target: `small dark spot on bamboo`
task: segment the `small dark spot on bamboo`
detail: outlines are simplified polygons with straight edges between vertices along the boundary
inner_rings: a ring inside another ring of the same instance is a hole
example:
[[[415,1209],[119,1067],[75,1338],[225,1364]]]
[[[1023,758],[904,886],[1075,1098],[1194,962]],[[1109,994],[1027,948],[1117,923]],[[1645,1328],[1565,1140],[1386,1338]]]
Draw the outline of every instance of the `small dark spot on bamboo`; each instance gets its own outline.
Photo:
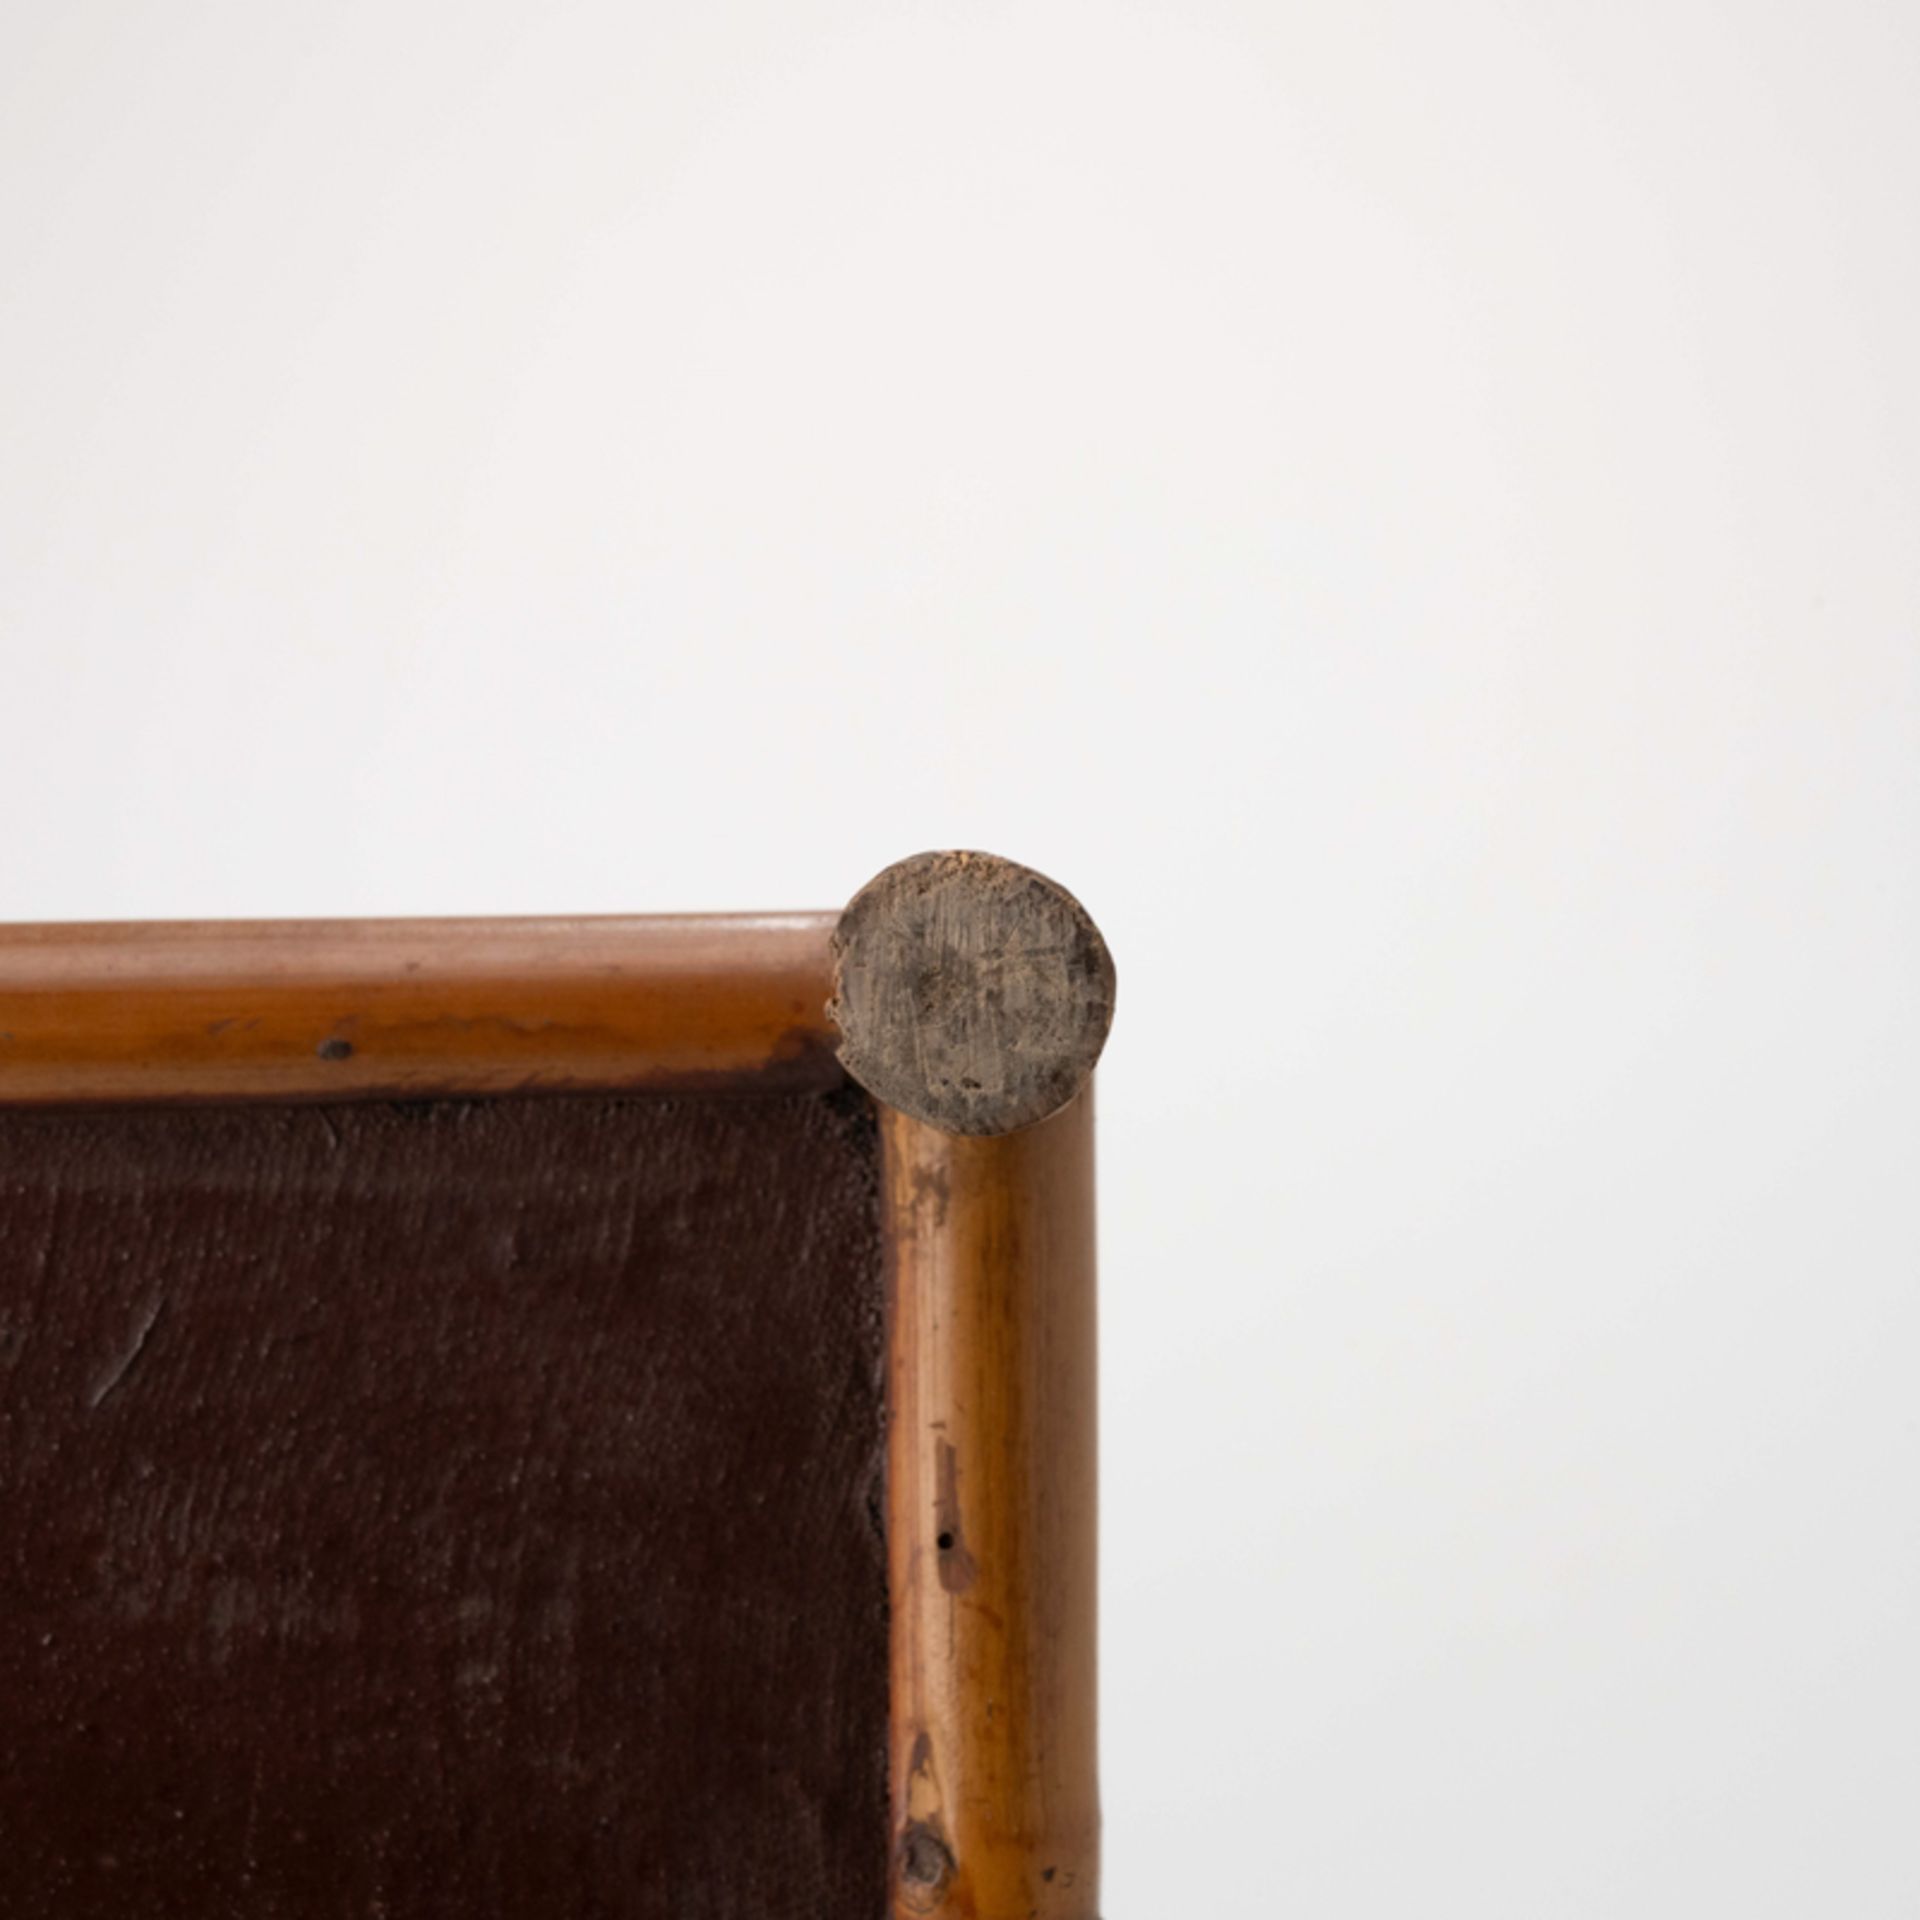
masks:
[[[964,1531],[959,1494],[959,1469],[957,1452],[950,1442],[942,1439],[937,1447],[935,1519],[938,1575],[942,1588],[949,1593],[963,1593],[973,1585],[978,1573],[976,1563],[964,1544]]]
[[[925,1821],[913,1821],[907,1827],[903,1835],[901,1853],[901,1878],[916,1891],[938,1892],[950,1882],[956,1870],[956,1864],[950,1848],[936,1829]]]
[[[332,1037],[322,1042],[316,1050],[321,1059],[329,1061],[343,1061],[353,1056],[354,1050],[352,1042],[341,1037]]]

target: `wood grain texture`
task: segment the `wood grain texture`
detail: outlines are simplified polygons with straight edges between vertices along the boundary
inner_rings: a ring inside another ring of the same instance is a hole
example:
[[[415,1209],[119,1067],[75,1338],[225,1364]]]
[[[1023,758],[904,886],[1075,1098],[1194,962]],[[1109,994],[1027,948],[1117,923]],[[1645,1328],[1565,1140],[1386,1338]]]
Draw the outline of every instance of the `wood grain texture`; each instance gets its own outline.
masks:
[[[840,1034],[840,1059],[851,1076],[885,1104],[950,1133],[997,1136],[1034,1123],[1061,1109],[1087,1081],[1104,1045],[1113,1015],[1116,975],[1106,944],[1084,908],[1058,883],[1006,859],[973,851],[920,854],[886,869],[854,897],[833,933],[834,989],[829,1014]]]
[[[0,1910],[11,1920],[555,1920],[866,1920],[887,1908],[887,1596],[879,1514],[882,1445],[880,1256],[872,1111],[851,1091],[829,1097],[509,1100],[337,1106],[0,1112]]]
[[[825,1007],[831,980],[831,915],[788,915],[565,919],[163,923],[0,927],[0,1103],[337,1099],[551,1090],[815,1091],[841,1082]]]
[[[1092,1087],[1056,1116],[1000,1138],[959,1138],[895,1111],[880,1112],[890,1301],[889,1555],[893,1610],[891,1789],[894,1827],[894,1914],[907,1920],[1097,1920],[1099,1892],[1096,1699],[1096,1466]]]

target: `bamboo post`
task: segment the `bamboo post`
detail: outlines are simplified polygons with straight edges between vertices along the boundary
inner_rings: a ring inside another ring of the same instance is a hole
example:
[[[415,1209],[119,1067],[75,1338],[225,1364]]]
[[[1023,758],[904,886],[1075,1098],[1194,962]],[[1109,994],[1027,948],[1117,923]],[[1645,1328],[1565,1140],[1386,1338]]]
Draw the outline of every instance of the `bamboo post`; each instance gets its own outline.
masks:
[[[891,1709],[894,1910],[900,1920],[1097,1920],[1099,1891],[1096,1688],[1095,1239],[1091,1070],[1112,1016],[1114,971],[1098,932],[1070,895],[1027,870],[981,855],[928,855],[889,870],[858,897],[838,929],[835,1015],[847,1069],[881,1100],[883,1206],[889,1254]]]

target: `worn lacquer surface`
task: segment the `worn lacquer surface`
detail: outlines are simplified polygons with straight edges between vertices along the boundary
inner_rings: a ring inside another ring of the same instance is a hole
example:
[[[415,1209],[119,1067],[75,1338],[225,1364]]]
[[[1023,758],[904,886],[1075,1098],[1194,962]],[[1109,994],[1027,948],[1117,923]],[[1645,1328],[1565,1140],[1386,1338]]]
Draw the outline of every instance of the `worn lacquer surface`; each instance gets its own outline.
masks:
[[[845,1095],[0,1113],[0,1911],[13,1920],[481,1920],[874,1920],[886,1907],[886,1580],[879,1524],[882,1366],[872,1123],[865,1101]]]

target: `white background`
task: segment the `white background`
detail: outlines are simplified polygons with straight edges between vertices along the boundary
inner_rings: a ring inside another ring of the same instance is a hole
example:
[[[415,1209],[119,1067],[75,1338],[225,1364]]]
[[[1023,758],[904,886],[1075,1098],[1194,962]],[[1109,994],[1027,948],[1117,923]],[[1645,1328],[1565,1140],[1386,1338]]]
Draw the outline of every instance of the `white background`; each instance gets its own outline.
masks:
[[[1920,1910],[1920,1010],[1920,8],[1886,3],[973,5],[0,0],[0,916],[33,918],[830,906],[907,851],[984,845],[1062,877],[1101,920],[1122,966],[1121,1015],[1103,1074],[1107,1915],[1905,1918]]]

